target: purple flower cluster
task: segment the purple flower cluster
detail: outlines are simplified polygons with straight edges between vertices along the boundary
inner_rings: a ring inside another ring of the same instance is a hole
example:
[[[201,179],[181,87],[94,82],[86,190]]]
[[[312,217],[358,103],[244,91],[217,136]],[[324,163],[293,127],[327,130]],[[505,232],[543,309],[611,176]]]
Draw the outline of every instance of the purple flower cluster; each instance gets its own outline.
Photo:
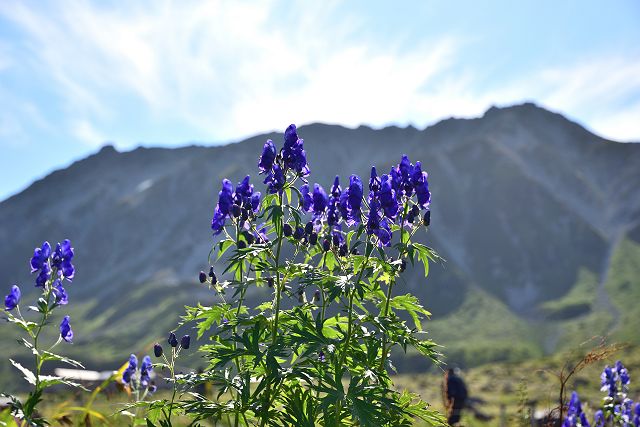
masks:
[[[69,281],[73,280],[75,273],[75,269],[72,263],[74,251],[68,238],[61,243],[57,243],[55,250],[52,253],[50,244],[46,240],[40,248],[35,248],[34,253],[30,261],[31,273],[39,272],[36,278],[36,286],[44,288],[46,282],[50,279],[52,271],[55,271],[59,280],[65,279]]]
[[[586,415],[582,410],[581,403],[578,394],[574,391],[572,395],[569,403],[567,415],[561,427],[591,427],[586,417]]]
[[[624,366],[621,361],[617,361],[614,367],[606,366],[601,374],[601,391],[606,391],[609,397],[615,397],[616,393],[619,391],[626,393],[630,381],[630,377],[628,371]]]
[[[219,199],[212,220],[211,226],[215,236],[223,230],[227,218],[232,217],[245,224],[251,214],[255,213],[259,208],[261,196],[261,192],[254,192],[254,186],[250,182],[250,176],[248,174],[237,186],[234,193],[232,183],[227,179],[222,180],[222,188],[219,194]]]
[[[18,306],[21,297],[21,293],[20,288],[16,285],[12,285],[10,292],[5,298],[5,308],[8,312]]]
[[[296,126],[292,124],[285,130],[284,139],[284,144],[281,152],[277,154],[276,148],[272,140],[267,140],[263,147],[262,153],[259,159],[258,166],[261,174],[266,174],[264,182],[267,186],[269,194],[276,194],[283,190],[286,178],[287,171],[293,171],[297,176],[304,177],[308,176],[310,172],[306,158],[306,153],[303,146],[304,140],[298,137]]]
[[[155,392],[155,386],[151,384],[152,363],[150,358],[147,354],[143,359],[138,372],[138,359],[134,354],[130,354],[129,363],[122,376],[122,382],[129,385],[133,388],[137,388],[140,386],[143,388],[148,388],[149,392]]]

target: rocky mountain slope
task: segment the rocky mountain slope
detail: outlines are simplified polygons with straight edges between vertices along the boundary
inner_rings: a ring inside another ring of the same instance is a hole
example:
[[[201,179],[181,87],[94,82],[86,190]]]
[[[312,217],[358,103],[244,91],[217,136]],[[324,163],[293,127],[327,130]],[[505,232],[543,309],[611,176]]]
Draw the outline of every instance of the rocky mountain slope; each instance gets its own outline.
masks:
[[[316,124],[300,127],[312,172],[310,179],[328,188],[336,171],[345,179],[353,172],[366,176],[372,163],[385,172],[405,154],[428,170],[432,199],[432,227],[424,239],[447,259],[445,264],[432,267],[429,279],[422,279],[419,271],[409,272],[404,286],[419,295],[434,315],[427,325],[452,361],[463,364],[527,358],[578,343],[592,335],[611,334],[614,339],[640,340],[636,333],[640,309],[628,299],[640,295],[640,144],[624,144],[602,139],[560,115],[529,104],[503,108],[492,108],[476,120],[448,119],[426,129],[389,127],[379,130]],[[20,283],[27,290],[33,282],[27,263],[34,247],[46,239],[53,242],[70,237],[76,250],[76,278],[68,289],[76,339],[71,350],[93,367],[112,366],[133,351],[142,351],[176,325],[184,304],[208,303],[213,296],[195,282],[199,270],[206,267],[207,254],[213,242],[209,226],[222,178],[228,177],[236,183],[247,173],[257,176],[257,159],[265,139],[272,138],[281,145],[282,134],[268,134],[221,147],[191,146],[176,149],[142,148],[122,153],[109,146],[65,169],[53,173],[0,204],[0,284]],[[1,346],[2,358],[14,351],[10,346]],[[3,325],[0,338],[12,336]],[[2,363],[2,373],[11,370]]]

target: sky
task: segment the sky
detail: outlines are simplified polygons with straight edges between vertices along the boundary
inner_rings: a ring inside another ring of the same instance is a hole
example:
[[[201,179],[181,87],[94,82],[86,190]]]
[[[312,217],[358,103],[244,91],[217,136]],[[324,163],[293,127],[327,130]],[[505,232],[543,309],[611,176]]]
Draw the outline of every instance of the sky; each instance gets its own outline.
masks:
[[[492,105],[504,106],[530,101],[563,114],[606,138],[622,141],[640,141],[640,4],[637,0],[595,1],[408,1],[396,2],[363,0],[343,1],[76,1],[72,2],[1,0],[0,5],[0,201],[20,191],[36,179],[97,151],[107,142],[124,151],[140,145],[174,147],[190,143],[219,144],[297,124],[322,122],[354,127],[363,124],[378,128],[390,125],[425,127],[447,117],[478,117]]]

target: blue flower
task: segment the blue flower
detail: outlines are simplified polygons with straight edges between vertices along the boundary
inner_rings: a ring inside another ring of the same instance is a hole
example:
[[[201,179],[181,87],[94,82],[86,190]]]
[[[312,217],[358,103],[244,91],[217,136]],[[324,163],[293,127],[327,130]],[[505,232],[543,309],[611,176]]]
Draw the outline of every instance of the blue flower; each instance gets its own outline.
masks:
[[[285,130],[284,141],[284,146],[282,152],[282,156],[285,168],[292,169],[300,175],[305,177],[309,175],[309,168],[306,159],[306,153],[303,147],[303,140],[298,137],[296,127],[293,123]]]
[[[614,397],[616,393],[617,389],[617,374],[612,368],[607,365],[604,369],[601,375],[601,391],[607,391],[609,396],[610,397]]]
[[[262,153],[260,157],[258,165],[259,166],[260,174],[269,171],[273,166],[276,156],[276,149],[274,143],[269,138],[264,145]]]
[[[51,253],[51,247],[49,243],[45,240],[40,248],[35,248],[33,257],[32,257],[30,262],[31,268],[32,273],[43,268],[43,266],[47,261]]]
[[[333,184],[330,191],[331,196],[335,198],[339,198],[341,194],[342,190],[339,183],[339,176],[336,176]]]
[[[137,357],[133,354],[131,354],[129,359],[129,363],[127,367],[123,373],[122,379],[123,383],[127,384],[130,383],[133,376],[136,372],[138,363]]]
[[[624,366],[621,361],[617,361],[615,365],[616,371],[619,379],[622,386],[626,386],[628,385],[630,381],[630,377],[628,371]]]
[[[594,415],[594,427],[604,427],[605,423],[604,414],[602,410],[598,410]]]
[[[51,272],[51,268],[50,268],[48,263],[44,263],[37,277],[36,278],[36,287],[39,287],[44,288],[45,284],[49,280]]]
[[[74,335],[69,323],[70,317],[67,315],[68,316],[64,316],[59,328],[60,330],[60,334],[63,340],[67,342],[71,343]]]
[[[224,227],[226,218],[229,216],[231,208],[233,204],[232,183],[227,179],[222,180],[222,188],[219,194],[219,199],[212,220],[211,227],[214,232],[214,236],[220,234]]]
[[[251,197],[250,201],[251,209],[252,209],[254,213],[258,211],[260,204],[261,196],[261,192],[255,192]]]
[[[368,234],[378,236],[378,246],[389,246],[391,240],[392,234],[385,218],[381,218],[379,202],[377,200],[373,200],[370,206],[370,210],[366,228]]]
[[[267,184],[268,192],[269,194],[273,194],[281,192],[284,187],[285,181],[285,177],[282,170],[278,164],[274,164],[272,169],[267,175],[264,181],[264,184]]]
[[[18,286],[16,285],[12,285],[11,288],[10,292],[5,298],[5,308],[9,311],[14,309],[19,303],[21,296],[21,292]]]
[[[154,346],[154,353],[155,357],[161,357],[163,353],[163,349],[161,345],[159,343],[155,343]]]
[[[377,174],[375,166],[372,166],[371,171],[369,183],[369,187],[370,193],[377,194],[380,188],[380,180]],[[374,196],[370,195],[370,199]]]
[[[60,279],[56,279],[53,284],[52,291],[55,298],[55,305],[66,305],[68,302],[68,296],[64,288]]]
[[[69,239],[65,239],[62,243],[58,243],[51,259],[52,267],[57,269],[59,273],[61,273],[63,277],[70,281],[73,279],[75,273],[75,269],[71,261],[74,255],[74,252]]]
[[[412,177],[412,183],[415,189],[416,194],[419,206],[423,209],[427,209],[431,201],[428,183],[428,174],[422,171],[420,162],[416,162],[416,165]]]
[[[309,191],[309,184],[305,184],[300,187],[301,199],[301,203],[303,211],[307,212],[311,212],[313,208],[313,200],[310,192]]]
[[[383,175],[381,179],[381,185],[380,190],[378,194],[379,195],[380,203],[386,217],[392,220],[396,218],[399,208],[397,200],[395,191],[392,187],[392,182],[388,175]]]
[[[348,225],[351,226],[361,221],[361,207],[363,192],[363,186],[360,178],[356,175],[351,175],[349,187],[344,191],[340,197],[340,207],[342,215]]]
[[[312,194],[313,206],[313,219],[315,220],[323,215],[327,207],[328,203],[328,198],[326,193],[322,187],[316,183]]]
[[[141,364],[140,371],[140,382],[143,387],[146,387],[150,382],[150,374],[152,370],[152,363],[150,358],[147,354],[143,359]]]

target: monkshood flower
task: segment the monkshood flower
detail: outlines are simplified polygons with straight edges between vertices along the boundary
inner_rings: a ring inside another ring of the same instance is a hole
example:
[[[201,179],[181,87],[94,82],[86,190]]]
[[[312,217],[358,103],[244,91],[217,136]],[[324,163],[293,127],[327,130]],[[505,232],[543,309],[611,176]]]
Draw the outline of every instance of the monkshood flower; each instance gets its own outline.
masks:
[[[214,214],[211,225],[211,227],[215,235],[219,234],[224,228],[226,218],[229,216],[233,202],[233,191],[231,182],[227,179],[222,180],[222,188],[219,194],[219,199]]]
[[[602,410],[598,410],[594,415],[594,427],[604,427],[605,423],[604,414]]]
[[[377,172],[375,166],[372,166],[369,183],[369,189],[370,193],[373,193],[373,195],[370,194],[370,198],[373,198],[377,193],[380,189],[380,179],[377,175]]]
[[[35,272],[42,269],[45,264],[46,264],[51,253],[51,247],[49,242],[45,241],[40,248],[35,248],[33,257],[31,259],[30,263],[31,269],[31,273]]]
[[[430,206],[431,196],[428,184],[428,174],[421,170],[421,163],[418,161],[415,166],[412,177],[411,182],[415,190],[417,198],[418,204],[421,209],[426,209]]]
[[[70,317],[67,315],[65,315],[59,327],[60,331],[61,338],[65,341],[71,343],[74,336],[74,335],[69,323]]]
[[[152,363],[150,358],[147,354],[143,359],[140,368],[140,382],[143,387],[147,387],[150,382],[150,374],[152,370]]]
[[[614,397],[617,391],[617,372],[613,369],[610,366],[606,365],[601,375],[601,391],[605,391],[608,392],[608,396],[612,398]]]
[[[68,302],[68,296],[64,288],[60,279],[56,279],[53,284],[52,291],[55,298],[55,305],[66,305]]]
[[[309,175],[310,171],[308,165],[307,166],[306,153],[303,147],[303,140],[298,137],[296,126],[292,124],[285,130],[284,141],[284,146],[282,150],[282,156],[285,168],[293,170],[299,175],[305,177]]]
[[[398,203],[396,197],[396,190],[394,190],[392,186],[392,182],[388,175],[383,175],[381,178],[381,186],[378,195],[379,200],[385,216],[393,221],[396,217],[399,209]]]
[[[46,283],[49,279],[51,274],[51,269],[48,263],[44,263],[42,266],[38,275],[36,278],[36,287],[39,287],[44,288],[44,287]]]
[[[302,210],[306,212],[311,212],[313,209],[313,199],[311,194],[309,191],[309,184],[305,184],[300,187],[300,192],[302,197],[301,200]]]
[[[357,175],[351,175],[350,180],[350,184],[340,196],[340,211],[348,226],[352,226],[355,224],[360,222],[361,218],[361,208],[363,193],[363,189],[362,182]]]
[[[578,394],[574,391],[571,397],[568,408],[567,416],[563,422],[562,427],[589,427],[590,425],[587,420],[586,416],[582,411],[581,405]]]
[[[123,383],[128,384],[130,383],[137,370],[138,361],[136,356],[133,354],[131,354],[129,359],[129,363],[127,367],[123,373],[122,379]]]
[[[73,279],[75,273],[75,269],[71,261],[74,255],[74,251],[68,238],[61,243],[57,243],[56,248],[51,258],[51,263],[52,267],[57,269],[59,274],[66,279],[70,281]]]
[[[14,309],[19,303],[21,296],[21,291],[17,285],[12,285],[10,292],[5,298],[5,309],[9,311]]]
[[[262,153],[260,157],[258,165],[261,173],[265,173],[272,169],[276,156],[276,149],[274,143],[269,138],[264,145]]]
[[[174,348],[178,346],[178,342],[175,333],[171,332],[170,333],[168,339],[168,343]]]
[[[616,372],[622,386],[625,387],[630,383],[630,379],[628,371],[624,366],[621,361],[617,361],[615,365]]]
[[[236,187],[233,200],[235,204],[245,209],[246,210],[250,210],[254,212],[258,210],[260,202],[261,193],[259,192],[254,193],[254,189],[253,184],[250,184],[250,177],[248,174]]]
[[[341,188],[339,184],[339,178],[340,177],[336,176],[332,187],[330,193],[331,194],[329,198],[327,214],[327,221],[328,225],[332,227],[338,224],[340,220],[340,197],[342,192]]]
[[[370,210],[366,228],[367,234],[378,236],[378,246],[389,246],[391,241],[392,234],[389,226],[385,218],[381,218],[380,207],[378,200],[373,200],[370,205]]]
[[[285,177],[283,172],[281,168],[278,164],[274,164],[272,169],[267,175],[263,183],[267,185],[267,192],[270,194],[274,194],[279,193],[283,190],[285,182]]]
[[[640,427],[640,402],[638,403],[636,403],[634,407],[634,411],[633,422],[635,427]]]
[[[316,183],[312,194],[313,206],[312,210],[313,212],[312,219],[316,220],[322,217],[324,214],[329,202],[327,195],[322,186]]]

